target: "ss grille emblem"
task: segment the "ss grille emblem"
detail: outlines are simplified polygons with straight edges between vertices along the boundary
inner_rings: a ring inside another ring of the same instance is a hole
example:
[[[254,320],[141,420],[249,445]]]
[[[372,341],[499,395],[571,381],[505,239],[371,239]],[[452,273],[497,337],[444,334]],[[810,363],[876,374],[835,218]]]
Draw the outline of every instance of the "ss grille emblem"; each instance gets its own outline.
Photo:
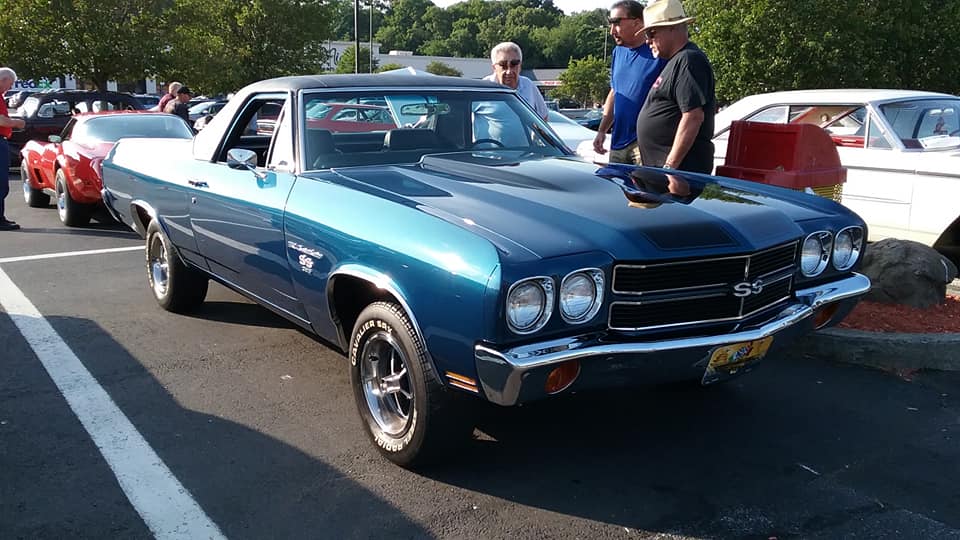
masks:
[[[761,279],[757,279],[751,283],[749,282],[741,282],[733,285],[733,295],[740,298],[749,296],[753,294],[759,294],[763,291],[764,284]]]

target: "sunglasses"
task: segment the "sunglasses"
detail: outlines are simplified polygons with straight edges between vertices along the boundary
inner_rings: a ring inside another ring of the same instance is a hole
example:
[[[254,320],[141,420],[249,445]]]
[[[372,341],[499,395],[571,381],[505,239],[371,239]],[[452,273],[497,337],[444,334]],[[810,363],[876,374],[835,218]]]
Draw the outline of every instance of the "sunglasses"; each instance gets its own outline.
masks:
[[[611,25],[618,25],[624,20],[635,20],[638,18],[634,17],[617,17],[615,18],[608,18],[608,23]]]
[[[502,69],[507,69],[508,65],[512,67],[516,67],[521,64],[521,60],[515,59],[508,61],[501,61],[494,64],[498,66]]]
[[[664,30],[662,31],[669,30],[670,26],[665,28],[657,29],[647,29],[643,31],[645,38],[649,40],[653,39],[656,37],[658,30]]]

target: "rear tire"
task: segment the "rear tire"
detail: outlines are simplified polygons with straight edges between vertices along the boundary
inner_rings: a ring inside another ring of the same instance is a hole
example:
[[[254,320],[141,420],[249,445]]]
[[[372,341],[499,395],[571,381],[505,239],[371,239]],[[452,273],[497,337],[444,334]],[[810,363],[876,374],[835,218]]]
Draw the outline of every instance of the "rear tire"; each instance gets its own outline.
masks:
[[[29,207],[36,208],[44,208],[49,206],[50,201],[50,197],[41,190],[32,187],[29,167],[26,162],[22,160],[20,166],[20,177],[22,181],[24,200]]]
[[[148,282],[158,304],[165,310],[178,313],[190,312],[204,302],[210,280],[207,275],[184,264],[156,220],[152,220],[147,228],[145,253]]]
[[[361,312],[353,329],[349,350],[351,381],[357,406],[367,434],[383,456],[397,465],[409,468],[424,465],[445,455],[453,447],[468,440],[474,428],[471,416],[465,413],[466,404],[442,386],[428,359],[424,345],[408,316],[398,304],[387,302],[375,302]]]
[[[57,196],[57,207],[59,218],[64,225],[73,227],[87,225],[90,220],[92,208],[88,205],[79,203],[72,198],[68,189],[65,174],[62,168],[56,171],[55,180],[55,188]]]

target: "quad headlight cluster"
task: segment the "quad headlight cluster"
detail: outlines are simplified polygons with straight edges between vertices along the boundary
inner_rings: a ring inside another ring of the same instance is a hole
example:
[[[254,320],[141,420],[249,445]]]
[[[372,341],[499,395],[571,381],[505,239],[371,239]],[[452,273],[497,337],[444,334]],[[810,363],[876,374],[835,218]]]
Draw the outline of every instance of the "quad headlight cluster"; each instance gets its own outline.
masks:
[[[818,231],[807,236],[804,240],[801,253],[801,273],[807,277],[814,277],[820,275],[830,263],[837,271],[844,271],[850,269],[858,260],[862,252],[863,244],[863,231],[861,227],[855,226],[842,229],[834,236],[830,231]]]
[[[580,324],[591,320],[597,313],[602,305],[604,286],[604,276],[602,270],[595,268],[586,268],[569,273],[561,281],[557,294],[553,277],[542,276],[524,279],[514,284],[509,290],[506,303],[506,314],[508,325],[513,332],[519,334],[528,334],[538,331],[546,325],[553,313],[559,296],[558,309],[564,321],[571,324]]]

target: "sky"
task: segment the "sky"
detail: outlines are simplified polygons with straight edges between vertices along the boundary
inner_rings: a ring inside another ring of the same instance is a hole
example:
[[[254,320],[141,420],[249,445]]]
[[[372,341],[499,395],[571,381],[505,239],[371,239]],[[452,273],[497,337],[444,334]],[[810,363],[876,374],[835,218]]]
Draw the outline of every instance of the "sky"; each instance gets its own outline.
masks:
[[[565,13],[569,15],[575,12],[588,11],[597,8],[602,8],[606,10],[617,0],[554,0],[554,4]],[[434,4],[440,7],[446,7],[463,0],[432,0]]]

